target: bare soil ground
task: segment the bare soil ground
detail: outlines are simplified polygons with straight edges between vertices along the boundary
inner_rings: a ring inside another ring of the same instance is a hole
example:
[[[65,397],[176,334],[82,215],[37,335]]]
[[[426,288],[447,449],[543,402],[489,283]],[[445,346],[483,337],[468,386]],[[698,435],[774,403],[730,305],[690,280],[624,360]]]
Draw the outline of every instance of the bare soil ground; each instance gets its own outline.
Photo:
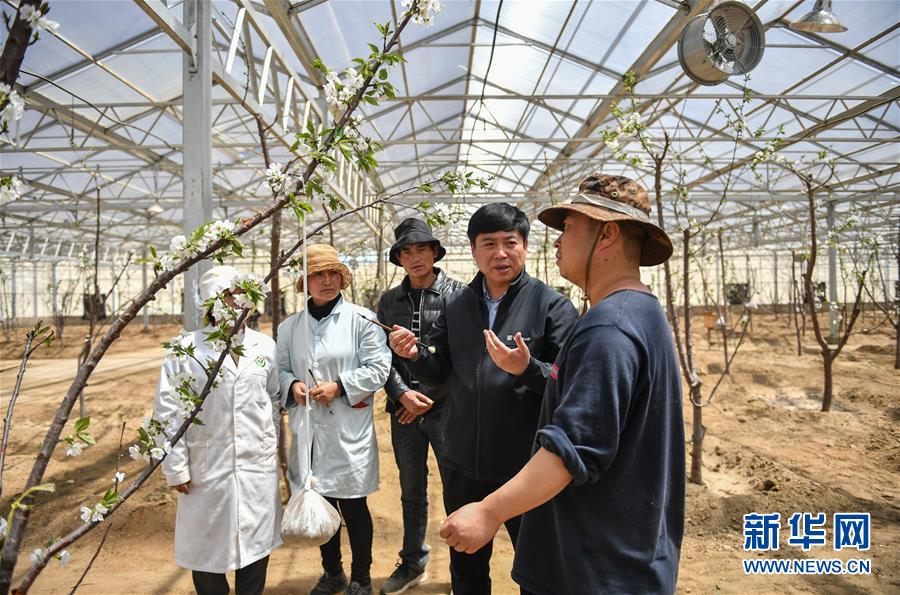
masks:
[[[751,336],[744,344],[712,405],[705,408],[704,486],[688,485],[687,521],[678,592],[881,593],[900,592],[900,372],[893,370],[893,338],[886,327],[855,335],[836,364],[834,411],[820,413],[821,362],[810,331],[804,342],[804,355],[798,357],[786,316],[756,315]],[[156,327],[146,334],[133,324],[99,367],[86,392],[86,406],[98,444],[76,459],[65,457],[65,448],[57,448],[46,479],[57,484],[58,494],[41,499],[33,515],[18,574],[28,565],[28,554],[48,538],[64,534],[80,523],[78,507],[95,500],[111,485],[121,425],[126,423],[126,444],[151,406],[162,352],[158,344],[177,333],[177,327]],[[175,499],[158,474],[112,518],[110,535],[80,590],[85,593],[192,593],[190,575],[173,562]],[[872,548],[867,552],[832,552],[831,545],[806,551],[786,544],[787,528],[782,528],[782,548],[764,558],[863,558],[872,560],[872,575],[764,577],[744,575],[740,559],[756,556],[743,552],[742,515],[752,512],[780,512],[784,523],[793,512],[824,512],[831,516],[833,512],[870,512]],[[69,345],[40,350],[30,364],[16,412],[4,482],[2,510],[5,515],[12,496],[22,489],[40,441],[73,374],[82,328],[68,328]],[[381,461],[381,489],[369,499],[375,526],[373,577],[376,589],[393,569],[402,538],[398,478],[390,446],[389,421],[380,406],[376,416]],[[269,569],[269,592],[280,594],[308,592],[321,572],[317,549],[282,548],[273,554]],[[449,593],[448,555],[437,534],[443,517],[439,479],[432,460],[429,541],[432,547],[431,576],[415,593]],[[105,523],[72,548],[72,562],[62,569],[55,563],[39,577],[32,593],[68,593],[97,547]],[[695,338],[695,349],[706,392],[715,382],[722,365],[721,345],[715,337],[710,346],[701,327]],[[518,592],[509,575],[513,550],[502,530],[494,549],[493,572],[496,593]],[[20,338],[0,343],[0,404],[4,411],[15,379]],[[120,461],[129,478],[136,475],[141,466],[126,456]],[[689,404],[685,407],[686,435],[691,436]],[[866,315],[858,328],[876,324],[874,316]],[[345,565],[351,554],[345,538]]]

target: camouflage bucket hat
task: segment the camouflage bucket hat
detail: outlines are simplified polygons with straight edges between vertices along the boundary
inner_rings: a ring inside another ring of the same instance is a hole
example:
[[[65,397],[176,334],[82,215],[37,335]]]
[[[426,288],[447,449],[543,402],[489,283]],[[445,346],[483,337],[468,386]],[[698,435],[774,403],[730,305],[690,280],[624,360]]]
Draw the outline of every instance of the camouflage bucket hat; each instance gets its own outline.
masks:
[[[579,193],[571,199],[561,204],[544,209],[539,215],[539,220],[546,225],[561,231],[567,214],[574,211],[601,222],[616,221],[632,221],[638,224],[647,232],[642,249],[640,266],[654,266],[667,261],[673,251],[672,242],[664,230],[650,220],[651,210],[647,191],[637,182],[627,177],[596,173],[584,178],[579,187]]]

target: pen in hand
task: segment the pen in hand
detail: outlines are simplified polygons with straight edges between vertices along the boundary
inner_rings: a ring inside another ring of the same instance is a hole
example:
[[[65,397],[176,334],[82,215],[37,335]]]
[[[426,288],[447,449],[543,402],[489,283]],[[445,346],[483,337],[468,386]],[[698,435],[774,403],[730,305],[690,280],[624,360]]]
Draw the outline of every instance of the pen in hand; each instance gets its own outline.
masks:
[[[367,321],[380,327],[389,332],[389,333],[393,331],[392,328],[379,322],[379,321],[371,319],[365,316],[361,313],[358,313],[360,317]],[[418,346],[426,350],[430,353],[434,354],[437,350],[432,346],[428,346],[423,343],[418,342]]]

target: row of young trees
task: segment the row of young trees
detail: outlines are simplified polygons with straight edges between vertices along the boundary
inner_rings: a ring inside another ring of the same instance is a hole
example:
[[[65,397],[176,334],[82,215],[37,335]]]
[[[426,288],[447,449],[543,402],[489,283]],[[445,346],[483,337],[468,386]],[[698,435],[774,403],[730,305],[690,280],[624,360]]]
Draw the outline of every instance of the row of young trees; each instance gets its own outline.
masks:
[[[692,336],[692,310],[699,300],[692,293],[692,272],[703,272],[702,255],[713,241],[718,242],[719,271],[725,271],[722,225],[726,223],[725,208],[736,179],[738,147],[761,136],[765,130],[750,131],[744,113],[753,98],[745,80],[743,98],[735,103],[717,101],[714,110],[724,124],[719,132],[730,135],[730,147],[726,152],[725,174],[719,177],[719,194],[711,209],[700,210],[691,203],[690,176],[683,156],[675,148],[660,116],[654,125],[663,128],[661,138],[650,134],[642,112],[647,108],[632,96],[637,81],[629,72],[622,81],[630,96],[612,110],[618,125],[605,128],[600,136],[613,157],[651,175],[659,225],[670,233],[681,261],[680,275],[675,273],[670,262],[663,264],[665,303],[692,412],[690,481],[703,484],[703,408],[710,406],[746,336],[756,302],[748,298],[737,326],[728,323],[727,300],[716,305],[723,348],[723,369],[706,395],[695,363]],[[896,345],[900,348],[897,321],[900,304],[889,292],[881,272],[880,285],[872,282],[871,270],[883,271],[879,265],[880,253],[887,249],[897,253],[897,244],[881,245],[877,236],[861,233],[859,221],[854,216],[827,230],[826,244],[838,253],[845,278],[856,282],[852,301],[843,305],[827,301],[827,313],[837,317],[839,323],[827,337],[821,326],[815,269],[820,256],[822,233],[818,220],[830,200],[829,193],[837,175],[836,163],[825,151],[791,162],[780,151],[784,130],[780,129],[753,157],[748,171],[764,186],[769,168],[783,168],[801,183],[806,204],[806,217],[798,217],[785,212],[776,200],[771,205],[805,230],[805,250],[793,252],[792,267],[799,261],[803,267],[801,281],[792,284],[791,308],[797,332],[798,355],[802,354],[800,321],[810,320],[822,361],[822,412],[830,411],[834,396],[834,364],[853,333],[861,311],[863,296],[868,295],[894,328]],[[713,163],[700,140],[695,147],[707,168],[712,169]],[[672,188],[663,188],[666,175],[677,181]],[[732,332],[738,337],[729,348],[728,336]],[[900,349],[895,356],[895,368],[900,369]],[[721,296],[726,299],[727,291],[723,285]],[[709,286],[703,277],[703,288]]]

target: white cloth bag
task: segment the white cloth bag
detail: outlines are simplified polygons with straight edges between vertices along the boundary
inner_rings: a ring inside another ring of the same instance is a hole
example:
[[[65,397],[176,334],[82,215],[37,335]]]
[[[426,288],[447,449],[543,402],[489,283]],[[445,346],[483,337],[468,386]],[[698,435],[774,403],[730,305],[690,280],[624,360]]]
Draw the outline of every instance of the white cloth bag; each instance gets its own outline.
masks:
[[[341,517],[337,510],[321,495],[315,491],[317,482],[310,471],[307,476],[304,488],[293,493],[285,509],[281,525],[282,540],[289,545],[322,545],[329,541],[340,528]],[[311,470],[312,439],[309,420],[310,402],[308,397],[304,409],[306,433],[306,453],[309,464],[307,468]],[[307,247],[304,239],[303,300],[304,307],[308,307],[307,289],[308,285],[307,274]],[[308,320],[304,327],[303,349],[308,349]],[[303,237],[306,238],[306,223],[304,218],[303,225]],[[306,376],[305,383],[309,388],[311,379]]]

